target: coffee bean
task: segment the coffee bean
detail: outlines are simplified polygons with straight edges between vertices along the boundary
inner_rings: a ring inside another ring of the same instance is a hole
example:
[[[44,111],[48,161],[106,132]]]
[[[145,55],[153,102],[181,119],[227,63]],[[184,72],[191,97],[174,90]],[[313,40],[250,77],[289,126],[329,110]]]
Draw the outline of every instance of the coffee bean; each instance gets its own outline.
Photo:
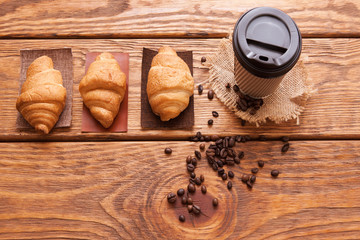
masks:
[[[195,185],[191,183],[190,182],[188,186],[188,190],[190,193],[194,193],[196,190]]]
[[[228,174],[229,178],[234,178],[234,173],[232,171],[228,171]]]
[[[187,164],[191,163],[192,159],[192,156],[188,155],[186,159],[186,162]]]
[[[251,175],[250,179],[248,180],[252,183],[254,183],[256,180],[256,176],[255,175]]]
[[[237,142],[241,142],[242,136],[241,135],[237,135],[235,138],[236,143]]]
[[[215,163],[213,163],[212,166],[213,170],[216,171],[218,170],[218,165]]]
[[[234,161],[236,164],[240,164],[240,159],[236,156],[234,159]]]
[[[184,222],[185,222],[185,216],[183,215],[179,215],[179,221]]]
[[[197,159],[196,158],[192,158],[192,160],[191,164],[195,166],[196,168],[197,164]]]
[[[218,146],[222,145],[223,141],[224,140],[220,138],[215,142],[217,146]]]
[[[189,172],[193,172],[195,170],[195,166],[193,164],[189,164],[187,165],[187,169]]]
[[[204,150],[205,148],[205,144],[203,143],[202,142],[199,146],[200,150]]]
[[[178,188],[177,195],[179,196],[183,196],[185,192],[186,191],[182,188],[180,188],[179,190]]]
[[[281,151],[282,152],[284,153],[288,151],[290,144],[289,143],[285,143],[282,148]]]
[[[266,141],[266,136],[264,135],[259,135],[259,140],[262,141]]]
[[[198,142],[200,140],[196,137],[191,137],[191,141],[196,142]]]
[[[248,181],[250,177],[248,174],[243,174],[241,178],[242,182],[246,183]]]
[[[205,137],[204,135],[205,142],[209,142],[211,139],[211,137],[206,135]]]
[[[229,147],[231,148],[235,146],[235,138],[233,137],[232,136],[229,140]]]
[[[200,177],[200,181],[203,182],[204,182],[205,178],[204,179],[204,175],[201,174]]]
[[[206,61],[206,57],[203,56],[201,59],[201,63],[207,62]]]
[[[244,126],[246,125],[246,120],[241,119],[241,125]]]
[[[221,178],[222,176],[222,180],[227,180],[227,174],[225,173],[223,174],[222,174]]]
[[[196,136],[199,140],[202,136],[202,134],[199,130],[196,134]]]
[[[230,191],[232,187],[232,182],[230,181],[228,181],[227,186],[227,187]]]
[[[253,108],[253,109],[250,110],[249,114],[251,115],[255,115],[257,112],[257,110]]]
[[[165,148],[164,152],[167,154],[171,154],[172,153],[172,149],[170,148]]]
[[[193,180],[196,176],[197,175],[193,172],[192,173],[191,171],[190,176]]]
[[[189,213],[193,211],[193,205],[188,205],[187,208]]]
[[[202,185],[201,187],[201,191],[204,195],[207,191],[207,189],[205,185]]]
[[[208,93],[208,99],[211,100],[214,98],[214,94],[213,90],[209,90]]]
[[[231,84],[229,83],[227,83],[226,86],[227,89],[230,89],[231,88]]]
[[[219,138],[219,136],[217,135],[212,135],[211,137],[211,141],[217,141]]]
[[[247,181],[246,184],[248,188],[252,189],[253,188],[253,184],[249,181]]]
[[[238,101],[236,102],[237,106],[237,110],[238,109],[244,112],[247,111],[248,108],[247,105],[246,105],[240,101]]]
[[[220,148],[217,147],[215,151],[215,155],[218,156],[220,156],[220,152],[221,152]]]
[[[222,161],[219,160],[217,161],[216,162],[218,166],[218,167],[222,168],[223,166],[223,165]]]
[[[183,196],[181,200],[181,201],[183,205],[187,204],[187,197],[185,196]]]
[[[195,184],[197,185],[201,185],[201,181],[199,177],[196,177],[195,180]]]
[[[213,201],[213,205],[215,208],[218,204],[219,206],[219,200],[216,198],[214,198]]]
[[[192,198],[188,197],[190,198],[187,198],[187,204],[192,205],[193,203],[193,202]]]
[[[195,153],[194,151],[196,158],[198,158],[200,161],[201,157],[201,153],[199,151],[195,150]]]
[[[212,116],[216,118],[217,117],[219,116],[218,112],[214,111],[212,111]]]
[[[220,157],[222,158],[226,158],[228,153],[227,152],[226,148],[223,148],[220,152]]]
[[[282,142],[288,142],[290,140],[289,137],[285,136],[284,135],[281,139]]]
[[[198,93],[200,96],[203,92],[203,87],[204,86],[200,85],[198,87]]]
[[[240,159],[244,158],[244,152],[242,151],[241,150],[238,154],[238,158]]]
[[[170,193],[167,195],[167,199],[169,203],[175,203],[176,199],[176,195],[174,193]]]
[[[226,164],[230,166],[233,166],[235,164],[234,159],[234,158],[227,157],[226,160]]]
[[[189,183],[194,184],[192,185],[196,185],[195,180],[196,179],[190,178],[189,179]]]
[[[254,175],[255,174],[260,170],[257,168],[252,168],[251,171]]]
[[[272,170],[271,172],[271,176],[276,178],[279,174],[279,171],[277,170]]]
[[[240,89],[239,89],[238,85],[235,84],[233,87],[234,92],[239,92]]]
[[[221,176],[225,173],[225,170],[223,169],[218,169],[218,175]]]
[[[197,205],[194,204],[193,207],[192,212],[193,210],[193,213],[197,215],[201,213],[201,208]]]
[[[259,160],[258,162],[258,166],[262,168],[264,165],[264,161],[263,160]]]
[[[202,137],[198,140],[200,141],[204,141],[205,140],[204,136],[200,136]]]

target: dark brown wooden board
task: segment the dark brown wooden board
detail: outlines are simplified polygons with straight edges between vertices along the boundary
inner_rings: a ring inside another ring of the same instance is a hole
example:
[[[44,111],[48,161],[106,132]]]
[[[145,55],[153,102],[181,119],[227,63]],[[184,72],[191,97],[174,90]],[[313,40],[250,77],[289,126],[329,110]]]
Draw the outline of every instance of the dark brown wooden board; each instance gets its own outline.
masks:
[[[194,124],[194,96],[192,95],[189,100],[189,106],[175,118],[168,121],[161,121],[159,116],[155,115],[152,111],[148,98],[146,90],[148,78],[148,74],[151,67],[152,59],[158,52],[147,48],[143,48],[142,66],[141,83],[141,124],[142,128],[151,129],[187,129],[191,128]],[[183,59],[188,66],[193,76],[193,62],[192,51],[186,51],[184,52],[177,52],[178,56]]]

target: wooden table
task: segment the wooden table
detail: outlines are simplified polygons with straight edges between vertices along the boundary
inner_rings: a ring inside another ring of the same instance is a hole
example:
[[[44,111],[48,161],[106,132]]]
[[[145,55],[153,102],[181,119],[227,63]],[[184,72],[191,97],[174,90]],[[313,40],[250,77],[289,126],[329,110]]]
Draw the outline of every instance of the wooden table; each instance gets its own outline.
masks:
[[[0,239],[213,239],[217,238],[246,239],[359,239],[360,233],[360,55],[360,2],[356,0],[270,0],[234,1],[230,0],[154,1],[65,1],[14,1],[0,1],[0,226]],[[270,6],[282,9],[296,21],[303,35],[303,58],[310,77],[318,91],[309,101],[298,126],[294,120],[278,125],[270,123],[260,127],[243,125],[218,99],[210,100],[195,93],[195,126],[190,130],[159,131],[142,129],[140,123],[140,88],[142,47],[156,48],[167,44],[178,50],[192,50],[194,55],[194,77],[196,84],[208,79],[209,71],[200,62],[201,57],[211,55],[244,11],[257,6]],[[32,131],[19,131],[15,125],[17,112],[15,107],[20,69],[20,49],[56,48],[71,47],[73,52],[74,79],[73,116],[71,128],[54,130],[50,135],[44,136]],[[115,51],[130,53],[129,117],[127,133],[97,134],[81,133],[81,119],[82,101],[77,87],[84,73],[85,54],[90,51]],[[200,145],[187,140],[198,131],[208,135],[217,134],[221,136],[249,135],[256,140],[237,145],[235,149],[246,151],[240,167],[232,167],[235,174],[233,190],[229,191],[203,159],[196,171],[205,175],[208,194],[218,197],[220,204],[214,215],[205,221],[194,225],[188,220],[184,223],[179,222],[173,208],[166,201],[166,194],[188,184],[188,175],[185,168],[185,158]],[[240,180],[241,173],[250,171],[258,160],[265,160],[265,166],[258,174],[254,188],[250,191]],[[282,143],[277,139],[285,135],[292,139],[290,149],[285,155],[280,152]],[[211,128],[206,125],[213,109],[220,114]],[[277,179],[269,177],[271,169],[278,169],[282,172]],[[173,153],[169,156],[163,153],[165,147],[172,147]],[[258,135],[265,135],[269,141],[257,141]]]

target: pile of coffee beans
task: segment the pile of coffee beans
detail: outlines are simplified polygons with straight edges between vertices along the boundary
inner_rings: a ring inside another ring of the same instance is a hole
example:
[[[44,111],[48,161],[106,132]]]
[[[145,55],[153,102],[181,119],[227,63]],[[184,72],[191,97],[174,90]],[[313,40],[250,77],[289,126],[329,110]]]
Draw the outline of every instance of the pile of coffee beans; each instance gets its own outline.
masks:
[[[234,85],[233,88],[234,92],[238,95],[239,99],[236,102],[236,107],[237,109],[242,111],[245,112],[249,109],[250,111],[248,112],[252,115],[255,115],[256,113],[260,108],[263,104],[263,99],[256,99],[242,93],[237,85]],[[228,85],[226,85],[226,88],[228,88]]]

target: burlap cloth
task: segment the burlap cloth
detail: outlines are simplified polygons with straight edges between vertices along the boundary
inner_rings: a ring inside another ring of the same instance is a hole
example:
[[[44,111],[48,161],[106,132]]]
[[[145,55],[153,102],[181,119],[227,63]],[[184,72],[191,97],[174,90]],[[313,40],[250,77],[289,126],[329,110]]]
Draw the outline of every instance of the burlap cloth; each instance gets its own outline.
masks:
[[[280,85],[274,93],[263,99],[264,103],[255,115],[250,115],[248,109],[245,113],[236,108],[236,101],[238,97],[234,91],[226,88],[226,84],[230,83],[232,87],[236,83],[235,79],[234,64],[234,56],[232,40],[227,38],[221,40],[219,47],[214,55],[207,57],[207,64],[210,70],[210,76],[208,80],[211,88],[215,93],[217,97],[221,101],[240,118],[256,125],[263,124],[268,120],[278,123],[284,122],[293,119],[297,119],[297,124],[299,124],[299,115],[304,111],[306,102],[307,100],[315,91],[311,82],[308,78],[306,70],[301,59],[298,62],[292,70],[287,73]]]

